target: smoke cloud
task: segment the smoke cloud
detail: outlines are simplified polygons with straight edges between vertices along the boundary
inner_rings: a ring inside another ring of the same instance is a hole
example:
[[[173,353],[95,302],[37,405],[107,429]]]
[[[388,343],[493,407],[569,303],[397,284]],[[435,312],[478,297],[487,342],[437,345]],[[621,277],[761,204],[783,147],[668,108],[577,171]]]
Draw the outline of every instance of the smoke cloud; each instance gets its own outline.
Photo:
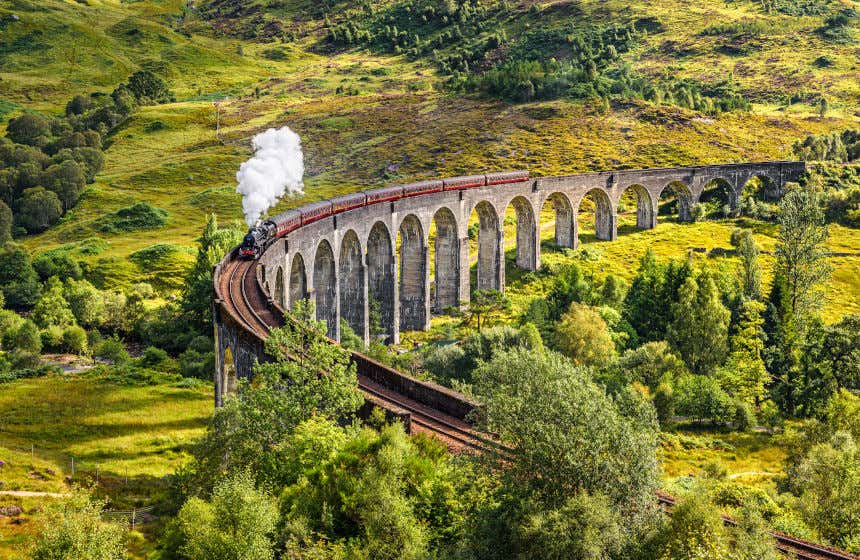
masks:
[[[300,137],[288,127],[277,129],[269,129],[255,136],[252,141],[255,153],[253,157],[242,164],[236,175],[238,183],[237,190],[243,197],[242,203],[245,220],[249,226],[253,226],[266,210],[272,207],[286,194],[302,194],[304,167]]]

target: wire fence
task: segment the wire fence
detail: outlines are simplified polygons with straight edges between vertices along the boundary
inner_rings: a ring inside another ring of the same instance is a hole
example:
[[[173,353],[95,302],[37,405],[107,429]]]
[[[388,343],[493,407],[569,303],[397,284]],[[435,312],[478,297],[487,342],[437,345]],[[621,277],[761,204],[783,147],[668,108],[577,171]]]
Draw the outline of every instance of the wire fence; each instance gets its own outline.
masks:
[[[108,510],[102,512],[102,520],[109,522],[116,523],[128,526],[131,530],[135,530],[136,526],[142,523],[147,523],[157,516],[154,514],[155,506],[150,506],[146,507],[123,511],[117,510],[108,511]]]
[[[27,447],[0,442],[0,448],[21,454],[30,455],[29,474],[30,478],[36,480],[48,480],[58,475],[64,475],[65,484],[99,485],[110,479],[111,484],[117,484],[121,487],[129,487],[129,476],[128,467],[123,467],[119,473],[114,468],[107,472],[103,463],[87,461],[52,450],[38,447],[34,443]],[[154,505],[128,510],[104,510],[101,517],[106,521],[124,524],[134,529],[138,525],[152,520],[157,517]],[[44,463],[51,463],[62,471],[58,473],[51,467],[46,467]],[[0,459],[8,464],[9,460],[0,455]],[[56,495],[53,491],[45,495]]]

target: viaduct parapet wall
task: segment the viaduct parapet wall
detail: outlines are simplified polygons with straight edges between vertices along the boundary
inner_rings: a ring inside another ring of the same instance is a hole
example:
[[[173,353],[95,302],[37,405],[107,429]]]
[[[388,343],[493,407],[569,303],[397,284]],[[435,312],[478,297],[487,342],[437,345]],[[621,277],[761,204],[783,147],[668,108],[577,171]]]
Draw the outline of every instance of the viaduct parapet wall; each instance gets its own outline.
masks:
[[[617,171],[531,179],[525,182],[433,193],[358,208],[303,226],[275,242],[261,257],[263,287],[273,300],[288,309],[300,298],[314,299],[318,318],[327,322],[330,336],[339,340],[341,318],[366,341],[373,336],[370,323],[371,307],[378,307],[382,336],[396,343],[402,330],[427,330],[432,313],[470,301],[470,256],[469,221],[474,211],[480,220],[477,244],[477,290],[505,289],[505,263],[504,216],[510,206],[516,211],[516,266],[529,271],[540,268],[540,214],[545,205],[551,205],[555,214],[555,244],[576,249],[579,235],[577,217],[581,202],[588,196],[594,203],[596,238],[613,241],[617,235],[617,209],[623,193],[632,189],[637,200],[637,228],[648,229],[656,227],[658,201],[667,188],[676,196],[679,220],[690,220],[692,206],[697,203],[706,187],[717,183],[726,189],[731,207],[737,207],[744,188],[752,178],[763,178],[772,197],[780,196],[786,182],[798,180],[806,168],[803,162],[778,162]],[[430,264],[431,240],[434,245],[434,263]]]

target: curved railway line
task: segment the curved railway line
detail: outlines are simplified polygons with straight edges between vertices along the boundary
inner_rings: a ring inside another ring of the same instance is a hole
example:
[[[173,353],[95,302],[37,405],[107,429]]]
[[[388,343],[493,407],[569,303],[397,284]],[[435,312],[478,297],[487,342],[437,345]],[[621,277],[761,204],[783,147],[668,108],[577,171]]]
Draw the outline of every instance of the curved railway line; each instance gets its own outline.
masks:
[[[360,373],[357,375],[359,388],[370,401],[388,408],[398,409],[408,413],[410,423],[416,432],[422,432],[438,438],[454,451],[486,452],[503,451],[498,444],[475,430],[467,423],[462,420],[440,412],[387,388]],[[256,274],[257,262],[234,258],[226,261],[226,266],[219,277],[219,297],[228,304],[234,314],[254,335],[263,340],[270,329],[283,326],[284,322],[281,316],[272,311],[268,304],[268,299],[260,287]]]
[[[358,386],[367,399],[374,404],[408,413],[411,430],[437,437],[453,451],[459,452],[507,454],[508,449],[477,431],[464,421],[438,411],[389,389],[359,373]],[[284,318],[272,308],[258,281],[256,273],[257,261],[248,261],[236,258],[234,253],[233,258],[226,259],[216,285],[216,297],[227,303],[231,313],[261,340],[265,339],[269,330],[283,326]],[[772,535],[776,542],[776,548],[788,557],[800,560],[860,560],[859,557],[840,550],[773,531]],[[675,498],[660,492],[657,500],[669,512],[676,504]],[[732,526],[737,523],[729,516],[723,516],[724,522]]]

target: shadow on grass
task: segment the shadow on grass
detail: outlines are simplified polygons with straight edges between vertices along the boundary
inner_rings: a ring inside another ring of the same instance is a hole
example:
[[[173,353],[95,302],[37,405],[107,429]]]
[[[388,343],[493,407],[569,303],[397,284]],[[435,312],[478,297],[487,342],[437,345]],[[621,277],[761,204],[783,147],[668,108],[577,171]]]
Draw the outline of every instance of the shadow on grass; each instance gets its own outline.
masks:
[[[72,447],[85,447],[101,440],[136,436],[143,455],[151,454],[152,441],[164,437],[169,444],[173,437],[170,432],[202,429],[211,415],[203,401],[209,399],[208,395],[183,389],[175,389],[165,386],[126,386],[110,384],[95,378],[51,377],[5,385],[6,395],[0,398],[0,412],[5,420],[0,429],[0,440],[13,446],[29,448],[31,444],[46,451],[69,455],[65,450]],[[110,453],[106,455],[96,449],[92,455],[96,458],[114,457],[133,458],[136,452],[127,449],[118,449],[116,454]],[[192,405],[195,400],[199,401],[199,410]],[[85,452],[79,454],[83,458],[90,454]]]

